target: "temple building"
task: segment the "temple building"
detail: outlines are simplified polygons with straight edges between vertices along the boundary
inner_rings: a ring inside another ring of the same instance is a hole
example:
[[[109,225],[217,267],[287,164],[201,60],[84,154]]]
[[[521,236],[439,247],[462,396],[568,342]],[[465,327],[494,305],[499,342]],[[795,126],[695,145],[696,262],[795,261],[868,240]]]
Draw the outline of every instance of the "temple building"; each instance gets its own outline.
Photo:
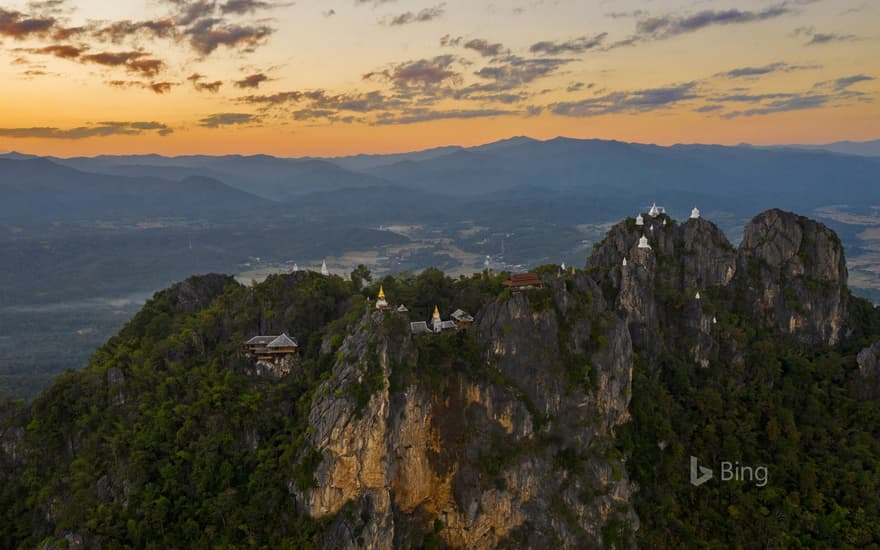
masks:
[[[415,335],[426,333],[430,333],[439,334],[445,331],[462,329],[467,325],[473,322],[473,318],[461,310],[457,310],[452,316],[458,315],[461,320],[452,320],[442,321],[439,309],[436,305],[430,323],[423,321],[410,323],[411,332]]]
[[[452,313],[451,317],[457,328],[461,329],[466,327],[474,322],[474,317],[468,314],[464,310],[458,309]]]
[[[636,226],[644,226],[644,219],[642,215],[640,213],[636,218]]]
[[[246,351],[259,357],[280,357],[298,353],[298,343],[286,334],[286,333],[279,336],[256,336],[245,342],[244,346]]]
[[[641,249],[646,249],[650,250],[652,248],[648,241],[647,237],[643,235],[640,239],[638,244],[638,248]]]
[[[533,273],[526,273],[524,274],[512,274],[508,280],[503,283],[512,291],[518,291],[536,288],[543,288],[543,283],[538,275]]]
[[[690,218],[691,219],[699,219],[700,217],[700,212],[698,208],[694,207],[691,213]]]

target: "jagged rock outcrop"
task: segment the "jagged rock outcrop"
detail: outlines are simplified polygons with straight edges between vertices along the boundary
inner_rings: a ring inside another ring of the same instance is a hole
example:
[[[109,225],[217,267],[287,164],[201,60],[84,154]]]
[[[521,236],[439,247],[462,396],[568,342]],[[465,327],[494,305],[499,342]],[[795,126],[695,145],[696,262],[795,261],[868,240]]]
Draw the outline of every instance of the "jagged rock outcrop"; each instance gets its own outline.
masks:
[[[737,260],[742,293],[748,308],[758,312],[771,327],[795,336],[808,345],[826,344],[833,345],[839,342],[844,333],[847,314],[847,271],[843,248],[836,234],[824,225],[799,215],[774,209],[756,216],[746,227]]]
[[[222,293],[225,287],[234,282],[234,278],[227,275],[217,274],[205,274],[207,275],[194,276],[176,284],[166,291],[170,293],[176,305],[188,313],[194,313],[209,306],[215,297]]]
[[[857,356],[857,362],[864,385],[864,395],[869,399],[876,399],[880,398],[880,341],[872,346],[863,349]]]
[[[400,316],[385,311],[367,314],[339,349],[333,375],[319,390],[310,418],[312,446],[322,454],[315,476],[316,487],[305,491],[292,487],[301,507],[316,517],[337,514],[327,538],[332,548],[407,548],[437,524],[436,536],[454,547],[477,548],[561,543],[564,548],[601,547],[602,527],[613,517],[636,529],[639,522],[628,502],[632,490],[620,459],[607,458],[615,426],[627,420],[632,376],[632,347],[625,321],[607,312],[598,287],[583,274],[546,281],[550,288],[500,299],[481,310],[470,333],[413,336],[394,330]],[[449,346],[474,344],[483,351],[465,371],[424,356],[445,338]],[[353,388],[366,386],[372,391],[368,399],[353,394]],[[408,378],[400,378],[400,373],[428,368]]]
[[[603,241],[598,244],[587,263],[588,272],[604,290],[606,296],[626,318],[634,344],[647,351],[652,362],[664,347],[664,336],[669,341],[676,329],[692,343],[687,351],[699,363],[706,366],[715,348],[711,337],[712,317],[704,313],[695,297],[700,290],[730,284],[736,272],[736,252],[722,231],[713,223],[702,218],[690,219],[680,225],[665,214],[652,217],[644,214],[644,225],[638,226],[632,218],[614,226]],[[661,303],[667,306],[670,301],[684,302],[675,313],[681,322],[671,326],[668,308],[661,307]],[[639,248],[639,239],[646,236],[650,248]]]
[[[714,330],[716,320],[708,300],[712,288],[732,288],[743,313],[760,317],[769,328],[795,336],[807,345],[838,344],[846,329],[848,292],[846,287],[847,275],[843,249],[835,233],[820,223],[775,209],[756,216],[748,225],[740,249],[735,249],[716,225],[702,218],[690,219],[679,225],[663,214],[656,217],[644,216],[644,226],[638,226],[630,219],[615,225],[587,261],[588,272],[604,291],[606,297],[626,319],[635,345],[647,351],[653,363],[664,346],[688,354],[697,363],[707,367],[719,347]],[[642,235],[648,239],[651,249],[637,247]],[[699,291],[704,301],[694,299]]]

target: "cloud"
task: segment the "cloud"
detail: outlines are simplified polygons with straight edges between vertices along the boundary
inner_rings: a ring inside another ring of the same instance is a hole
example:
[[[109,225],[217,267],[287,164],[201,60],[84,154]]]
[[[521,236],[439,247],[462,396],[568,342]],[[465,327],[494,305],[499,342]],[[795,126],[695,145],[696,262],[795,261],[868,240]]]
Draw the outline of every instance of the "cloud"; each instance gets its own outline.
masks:
[[[363,75],[363,80],[374,80],[378,79],[388,81],[398,88],[408,88],[414,86],[426,87],[436,85],[459,78],[460,74],[451,67],[460,60],[453,55],[443,55],[428,59],[423,59],[396,64],[387,69],[367,73]]]
[[[671,86],[631,91],[621,91],[573,102],[563,102],[550,105],[550,112],[559,115],[573,117],[590,117],[609,114],[624,113],[637,113],[664,109],[685,101],[697,98],[695,81]]]
[[[110,67],[123,67],[129,72],[142,74],[146,76],[154,76],[160,72],[165,65],[161,60],[150,58],[148,53],[140,51],[125,51],[123,52],[102,52],[94,54],[82,55],[78,58],[84,62],[93,63]]]
[[[235,81],[234,84],[236,87],[244,89],[247,88],[259,88],[260,84],[269,80],[269,77],[262,73],[257,73],[255,74],[251,74],[240,80]]]
[[[204,91],[212,93],[218,92],[222,85],[222,81],[219,80],[210,82],[205,81],[205,76],[198,73],[194,73],[186,78],[188,81],[192,82],[194,88],[198,91],[202,92]]]
[[[39,48],[35,48],[19,49],[15,51],[22,51],[33,54],[50,55],[64,59],[73,59],[77,58],[85,52],[88,48],[62,44],[55,44]]]
[[[632,10],[634,11],[616,12],[610,12],[605,14],[605,16],[613,19],[632,18],[640,18],[644,17],[648,15],[645,10]]]
[[[677,15],[671,14],[660,16],[649,16],[644,12],[633,12],[633,16],[637,18],[635,33],[627,38],[617,41],[602,48],[606,51],[622,47],[633,46],[643,42],[666,39],[681,35],[695,32],[709,27],[735,25],[759,22],[775,19],[781,16],[795,14],[797,10],[789,6],[789,2],[782,2],[757,11],[734,9],[719,10],[709,9],[686,15]]]
[[[109,86],[120,88],[138,88],[151,91],[160,95],[170,92],[171,88],[177,84],[170,82],[146,82],[136,81],[115,80],[108,82]]]
[[[844,42],[855,41],[859,39],[856,35],[850,34],[826,33],[817,32],[814,27],[799,27],[793,31],[792,36],[796,37],[801,36],[807,37],[810,39],[804,44],[808,46],[820,45],[837,42]]]
[[[274,29],[266,25],[248,25],[226,24],[218,19],[203,19],[198,21],[186,30],[190,43],[194,50],[203,55],[209,55],[220,46],[224,46],[232,48],[242,48],[246,51],[253,49],[273,33]]]
[[[734,118],[742,116],[754,116],[801,110],[813,109],[825,106],[834,98],[826,94],[808,94],[806,95],[794,95],[788,98],[775,100],[758,107],[745,110],[728,113],[722,116],[725,118]]]
[[[608,33],[604,32],[591,36],[586,36],[563,42],[540,41],[534,44],[530,47],[529,51],[534,54],[551,55],[558,55],[566,53],[582,53],[600,46],[608,36]]]
[[[791,72],[800,70],[815,69],[820,67],[815,65],[793,65],[783,62],[776,62],[767,65],[759,66],[752,66],[742,67],[718,73],[714,76],[719,77],[733,79],[747,77],[762,76],[768,74],[782,72]]]
[[[586,89],[592,89],[595,85],[595,83],[573,82],[566,89],[567,92],[571,93],[579,91]]]
[[[252,114],[244,113],[215,113],[199,120],[199,125],[203,127],[212,128],[217,128],[222,126],[237,125],[241,125],[259,121],[260,117]]]
[[[638,20],[636,29],[638,35],[656,38],[664,38],[697,31],[712,26],[739,24],[758,22],[773,19],[794,12],[786,4],[782,3],[757,11],[752,11],[736,9],[718,10],[704,10],[691,15],[679,16],[646,17]]]
[[[221,12],[224,14],[232,13],[241,15],[255,12],[259,10],[268,9],[274,7],[272,3],[258,0],[229,0],[220,6]]]
[[[708,105],[704,105],[700,107],[694,109],[695,112],[702,113],[713,112],[718,111],[723,109],[723,105],[713,104]]]
[[[408,11],[400,14],[383,19],[381,23],[391,26],[400,26],[415,23],[432,21],[441,17],[445,14],[445,2],[435,6],[423,9],[417,12]]]
[[[426,109],[408,109],[398,113],[386,113],[376,119],[373,125],[398,125],[419,123],[439,120],[483,118],[519,114],[518,111],[491,109],[461,110],[441,110],[437,111]]]
[[[495,81],[496,90],[507,90],[515,88],[551,74],[564,65],[572,61],[571,59],[547,58],[532,59],[513,55],[509,55],[497,60],[497,64],[492,64],[478,70],[475,74],[481,78]]]
[[[101,122],[94,125],[63,129],[52,127],[8,128],[0,128],[0,137],[21,138],[58,139],[74,140],[98,137],[140,135],[154,130],[159,136],[165,136],[173,132],[172,128],[164,124],[156,122]]]
[[[833,86],[834,90],[840,91],[844,90],[857,83],[877,80],[873,77],[861,74],[840,78],[833,81]]]
[[[108,40],[118,44],[130,36],[145,35],[160,38],[169,38],[176,35],[176,28],[174,20],[168,18],[163,19],[142,21],[135,22],[128,20],[119,21],[93,30],[93,35],[100,40]],[[74,32],[77,34],[82,34],[84,27],[72,29],[66,29],[66,33]]]
[[[56,23],[56,19],[52,17],[35,17],[24,14],[20,12],[0,7],[0,36],[4,36],[15,39],[24,39],[34,35],[45,35],[53,28]]]
[[[490,43],[483,39],[473,39],[466,42],[463,47],[477,52],[484,57],[495,57],[505,52],[504,46],[500,43]]]

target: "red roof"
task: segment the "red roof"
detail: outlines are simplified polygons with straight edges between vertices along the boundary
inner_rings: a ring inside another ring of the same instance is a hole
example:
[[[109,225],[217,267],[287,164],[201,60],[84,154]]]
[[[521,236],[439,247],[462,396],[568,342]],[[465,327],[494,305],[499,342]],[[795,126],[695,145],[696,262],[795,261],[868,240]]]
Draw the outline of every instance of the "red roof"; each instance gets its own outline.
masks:
[[[510,287],[542,286],[542,282],[538,275],[533,273],[527,273],[523,274],[513,274],[506,283]]]

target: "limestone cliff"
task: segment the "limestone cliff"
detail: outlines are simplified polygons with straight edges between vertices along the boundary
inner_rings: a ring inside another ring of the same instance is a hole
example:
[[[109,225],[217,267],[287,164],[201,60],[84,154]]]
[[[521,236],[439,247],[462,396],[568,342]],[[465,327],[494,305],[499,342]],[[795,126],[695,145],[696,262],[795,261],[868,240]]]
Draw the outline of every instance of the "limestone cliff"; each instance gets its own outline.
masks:
[[[320,388],[310,419],[312,444],[322,455],[313,490],[295,492],[302,507],[314,516],[337,514],[328,548],[407,548],[437,521],[440,538],[453,547],[476,548],[546,545],[565,548],[601,547],[603,528],[612,520],[636,529],[638,522],[628,501],[631,491],[622,462],[610,452],[614,427],[627,420],[632,371],[632,346],[624,321],[608,316],[597,288],[583,274],[570,278],[547,278],[548,290],[515,294],[485,307],[468,333],[412,336],[400,331],[401,321],[396,314],[379,312],[366,315],[338,350],[332,377]],[[472,364],[459,364],[431,351],[436,345],[475,348]],[[366,384],[372,392],[368,399],[352,398],[352,389]]]
[[[768,324],[797,337],[809,345],[838,343],[844,333],[847,308],[847,271],[843,248],[835,233],[822,224],[798,215],[774,209],[756,216],[746,227],[737,260],[743,282],[744,296],[751,308],[762,315]]]

